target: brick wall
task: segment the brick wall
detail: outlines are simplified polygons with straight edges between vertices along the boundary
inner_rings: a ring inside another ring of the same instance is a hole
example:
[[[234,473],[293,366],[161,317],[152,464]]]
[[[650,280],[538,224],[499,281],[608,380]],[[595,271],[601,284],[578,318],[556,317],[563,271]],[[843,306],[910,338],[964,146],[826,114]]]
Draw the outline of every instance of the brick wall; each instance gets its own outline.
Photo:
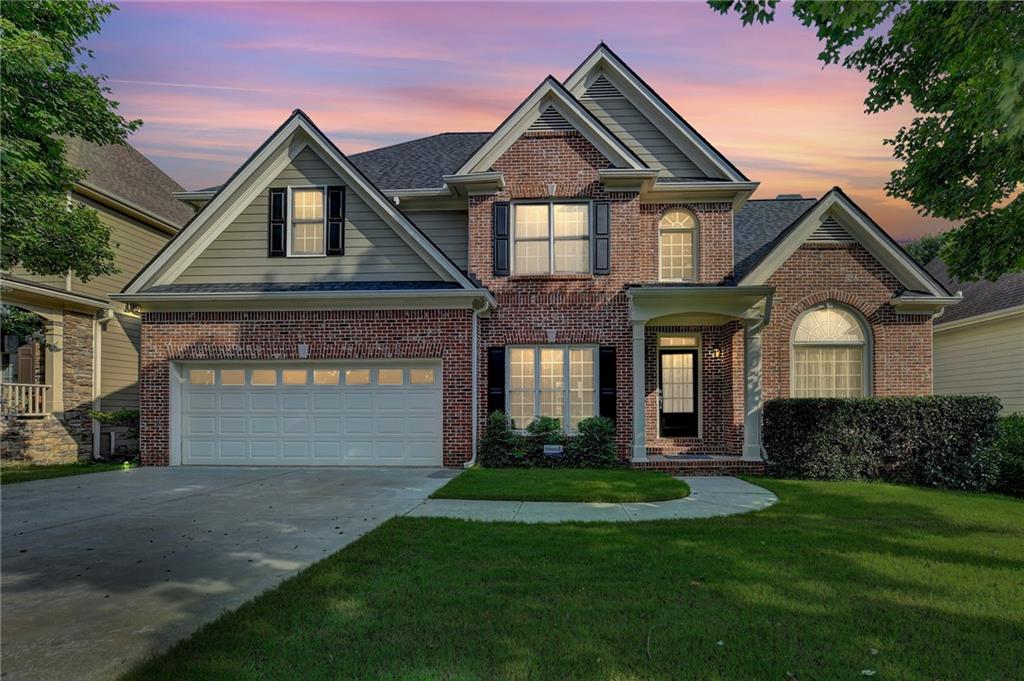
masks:
[[[888,301],[904,287],[871,254],[858,244],[804,244],[769,279],[767,284],[776,288],[771,321],[763,333],[764,397],[768,399],[789,396],[790,380],[790,339],[794,323],[801,313],[813,306],[830,300],[848,305],[862,314],[871,330],[873,345],[872,393],[881,396],[911,396],[932,394],[932,326],[930,315],[897,315]]]
[[[480,393],[481,423],[486,416],[486,347],[514,344],[548,344],[552,332],[555,344],[587,344],[617,347],[617,444],[621,458],[631,455],[632,426],[632,345],[628,301],[625,294],[628,285],[655,282],[658,278],[658,219],[671,207],[682,206],[694,212],[700,224],[700,280],[717,283],[729,273],[732,255],[732,215],[729,203],[641,205],[635,192],[606,192],[601,184],[597,172],[612,165],[580,134],[573,132],[544,132],[524,134],[492,166],[506,175],[506,189],[494,195],[469,197],[469,271],[494,293],[500,309],[488,319],[481,320]],[[548,183],[556,184],[555,198],[587,198],[611,203],[611,274],[493,277],[492,214],[494,201],[548,198]]]
[[[169,362],[175,360],[271,360],[298,359],[298,344],[308,344],[308,359],[385,359],[441,358],[442,362],[444,465],[455,466],[469,459],[471,452],[471,312],[467,310],[338,310],[330,311],[147,313],[143,315],[140,390],[142,413],[140,436],[141,457],[143,465],[167,465],[169,461]]]

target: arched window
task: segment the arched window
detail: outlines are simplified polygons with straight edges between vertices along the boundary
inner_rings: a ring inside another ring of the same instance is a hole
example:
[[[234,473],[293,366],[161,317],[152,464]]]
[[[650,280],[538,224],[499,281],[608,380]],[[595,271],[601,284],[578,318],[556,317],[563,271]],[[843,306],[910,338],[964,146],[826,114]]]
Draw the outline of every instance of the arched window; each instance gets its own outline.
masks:
[[[695,215],[687,210],[678,208],[667,211],[659,221],[659,253],[660,273],[659,277],[661,281],[691,281],[697,279],[697,242],[698,224]]]
[[[792,397],[855,397],[869,394],[869,380],[871,363],[868,331],[863,319],[855,311],[829,303],[805,311],[798,319],[794,327],[792,342]]]

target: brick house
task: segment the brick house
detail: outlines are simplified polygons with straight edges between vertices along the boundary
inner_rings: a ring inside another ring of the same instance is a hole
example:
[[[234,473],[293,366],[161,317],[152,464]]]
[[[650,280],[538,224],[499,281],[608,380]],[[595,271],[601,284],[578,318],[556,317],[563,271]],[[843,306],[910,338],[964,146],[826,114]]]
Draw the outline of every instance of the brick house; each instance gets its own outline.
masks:
[[[581,419],[600,413],[615,420],[619,455],[636,466],[726,470],[754,469],[761,463],[760,408],[765,398],[795,395],[918,395],[931,393],[931,318],[956,300],[837,187],[818,200],[792,196],[753,201],[757,183],[748,179],[602,43],[563,83],[549,76],[491,133],[446,133],[345,157],[302,111],[294,112],[221,188],[179,195],[202,208],[198,215],[117,297],[142,308],[142,457],[145,464],[461,465],[471,461],[488,412],[503,409],[522,427],[539,415],[556,417],[570,433]]]

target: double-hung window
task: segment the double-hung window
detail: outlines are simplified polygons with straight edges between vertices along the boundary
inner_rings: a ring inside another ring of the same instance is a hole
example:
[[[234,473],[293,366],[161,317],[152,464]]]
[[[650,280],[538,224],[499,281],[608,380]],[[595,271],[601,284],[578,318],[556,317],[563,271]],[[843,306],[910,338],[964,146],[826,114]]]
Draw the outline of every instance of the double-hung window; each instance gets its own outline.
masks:
[[[574,431],[581,421],[596,414],[597,394],[595,373],[596,359],[596,347],[535,346],[531,347],[510,347],[507,352],[508,364],[507,401],[509,413],[516,428],[523,429],[539,416],[554,418],[568,431]]]
[[[290,256],[325,256],[325,233],[326,229],[325,192],[323,187],[291,188],[290,217],[288,244]]]
[[[519,203],[514,205],[513,246],[514,274],[590,273],[590,211],[588,203],[572,202],[567,203],[547,202],[543,203]]]

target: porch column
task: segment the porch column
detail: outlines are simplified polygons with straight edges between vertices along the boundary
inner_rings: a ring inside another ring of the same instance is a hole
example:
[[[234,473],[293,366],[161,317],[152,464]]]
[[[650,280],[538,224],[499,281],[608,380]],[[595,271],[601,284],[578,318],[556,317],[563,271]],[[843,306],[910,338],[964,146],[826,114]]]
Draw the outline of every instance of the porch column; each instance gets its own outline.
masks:
[[[64,345],[63,332],[63,314],[61,310],[53,313],[42,314],[45,324],[45,340],[51,346],[43,349],[45,382],[51,386],[49,393],[47,408],[51,413],[58,414],[64,412],[63,377],[63,349]],[[54,347],[58,349],[50,349]]]
[[[762,336],[761,331],[764,325],[761,320],[744,320],[744,331],[745,409],[743,460],[761,461],[761,425],[763,396],[762,395]]]
[[[645,321],[634,321],[632,322],[633,360],[633,445],[632,462],[639,462],[647,461],[645,437],[645,376],[646,372],[645,351]]]

